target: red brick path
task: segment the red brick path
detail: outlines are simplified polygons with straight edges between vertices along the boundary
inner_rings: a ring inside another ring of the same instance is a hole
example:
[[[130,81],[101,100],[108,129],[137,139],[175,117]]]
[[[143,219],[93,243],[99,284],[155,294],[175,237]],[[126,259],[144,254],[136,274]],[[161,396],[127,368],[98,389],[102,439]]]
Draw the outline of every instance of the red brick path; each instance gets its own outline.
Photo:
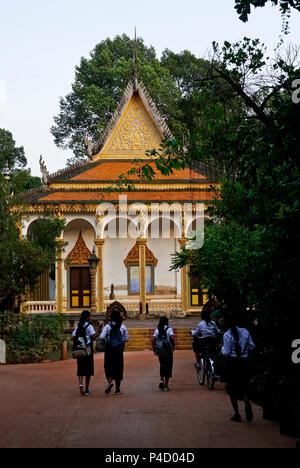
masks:
[[[210,392],[198,385],[193,367],[193,353],[188,350],[175,353],[174,377],[169,394],[158,391],[159,376],[157,359],[150,353],[126,353],[126,372],[123,387],[124,395],[118,397],[113,394],[108,396],[104,395],[105,383],[103,372],[103,355],[96,355],[96,374],[92,386],[93,394],[89,397],[80,397],[77,386],[75,361],[22,366],[0,366],[0,395],[1,409],[0,448],[23,447],[61,448],[86,447],[121,448],[201,448],[205,447],[264,448],[295,448],[295,442],[292,438],[280,436],[278,423],[262,421],[262,409],[255,407],[255,421],[250,425],[245,422],[238,424],[232,423],[230,419],[232,412],[228,398],[225,393],[223,385],[217,384],[215,392]]]

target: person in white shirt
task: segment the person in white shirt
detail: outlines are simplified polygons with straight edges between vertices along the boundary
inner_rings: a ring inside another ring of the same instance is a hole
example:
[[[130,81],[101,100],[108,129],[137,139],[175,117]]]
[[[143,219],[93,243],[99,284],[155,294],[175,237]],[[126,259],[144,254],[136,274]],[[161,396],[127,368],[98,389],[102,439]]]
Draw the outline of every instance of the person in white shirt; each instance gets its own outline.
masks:
[[[224,334],[222,352],[226,359],[227,391],[230,397],[233,408],[235,412],[231,420],[235,422],[241,422],[241,414],[240,416],[238,401],[244,401],[245,407],[246,418],[249,423],[253,420],[253,411],[248,394],[248,390],[250,377],[249,352],[255,349],[255,345],[248,330],[244,328],[239,328],[233,319],[227,320],[228,331]]]
[[[91,377],[94,376],[94,362],[93,343],[99,336],[101,332],[103,325],[99,327],[98,333],[96,332],[92,324],[91,315],[89,311],[83,311],[78,325],[75,329],[71,338],[73,342],[76,336],[81,336],[85,337],[86,345],[90,347],[91,354],[85,357],[81,357],[77,359],[77,375],[79,379],[79,391],[82,396],[87,395],[91,393],[89,388],[90,386]],[[83,382],[85,376],[86,384],[84,388]]]
[[[201,357],[201,348],[206,345],[216,345],[218,335],[222,335],[216,324],[213,320],[211,320],[210,314],[210,310],[204,309],[202,313],[202,321],[198,325],[196,329],[190,332],[193,337],[193,348],[197,362],[196,367],[200,367]]]
[[[110,323],[104,327],[100,336],[101,340],[106,342],[106,346],[104,362],[105,373],[108,383],[105,393],[109,394],[114,386],[113,381],[115,381],[116,388],[115,393],[117,395],[121,395],[122,393],[120,388],[124,373],[124,353],[125,343],[129,341],[129,335],[126,326],[122,322],[120,311],[116,309],[111,312]]]
[[[152,342],[152,346],[154,354],[159,357],[160,367],[160,373],[161,381],[160,379],[159,389],[166,392],[170,391],[169,385],[169,381],[172,377],[173,367],[173,354],[175,350],[175,336],[173,330],[169,326],[169,321],[167,317],[161,317],[157,328],[154,333]]]

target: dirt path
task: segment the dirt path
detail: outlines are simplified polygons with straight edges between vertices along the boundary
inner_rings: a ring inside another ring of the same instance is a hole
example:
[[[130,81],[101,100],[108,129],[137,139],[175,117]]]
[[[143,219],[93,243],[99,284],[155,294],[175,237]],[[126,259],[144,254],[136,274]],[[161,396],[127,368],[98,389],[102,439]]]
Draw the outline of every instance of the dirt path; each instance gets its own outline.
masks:
[[[244,448],[295,448],[295,439],[280,436],[278,424],[262,420],[262,410],[255,406],[255,421],[250,425],[245,422],[238,424],[230,422],[232,410],[222,384],[217,384],[214,393],[198,385],[193,367],[193,353],[189,351],[176,352],[174,375],[170,393],[165,393],[158,390],[158,363],[152,353],[126,353],[126,370],[122,396],[104,395],[105,383],[103,369],[103,355],[96,355],[96,375],[92,384],[93,395],[86,397],[80,397],[77,386],[75,361],[22,366],[0,366],[0,394],[1,408],[0,447],[55,448],[86,448],[90,447],[109,448],[207,448],[213,447]]]

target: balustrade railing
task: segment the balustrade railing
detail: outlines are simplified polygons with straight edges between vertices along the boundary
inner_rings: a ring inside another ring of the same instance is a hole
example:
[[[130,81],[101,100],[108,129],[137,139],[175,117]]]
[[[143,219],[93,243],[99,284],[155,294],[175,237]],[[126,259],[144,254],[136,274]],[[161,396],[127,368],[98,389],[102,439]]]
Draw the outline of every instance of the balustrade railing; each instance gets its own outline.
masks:
[[[35,314],[52,313],[56,313],[56,302],[54,301],[28,301],[30,302],[26,302],[24,311],[29,314]]]

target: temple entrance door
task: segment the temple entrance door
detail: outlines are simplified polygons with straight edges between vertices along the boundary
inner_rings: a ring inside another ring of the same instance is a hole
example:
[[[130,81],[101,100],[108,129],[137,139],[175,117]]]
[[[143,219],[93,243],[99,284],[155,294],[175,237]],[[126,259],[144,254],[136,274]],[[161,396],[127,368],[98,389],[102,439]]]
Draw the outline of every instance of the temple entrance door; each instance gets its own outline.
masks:
[[[89,308],[91,304],[91,287],[90,274],[89,267],[70,267],[70,303],[71,309],[78,309]]]
[[[204,296],[203,291],[200,286],[200,280],[196,272],[193,275],[193,271],[190,277],[190,295],[191,307],[199,307],[203,306],[204,302]]]

